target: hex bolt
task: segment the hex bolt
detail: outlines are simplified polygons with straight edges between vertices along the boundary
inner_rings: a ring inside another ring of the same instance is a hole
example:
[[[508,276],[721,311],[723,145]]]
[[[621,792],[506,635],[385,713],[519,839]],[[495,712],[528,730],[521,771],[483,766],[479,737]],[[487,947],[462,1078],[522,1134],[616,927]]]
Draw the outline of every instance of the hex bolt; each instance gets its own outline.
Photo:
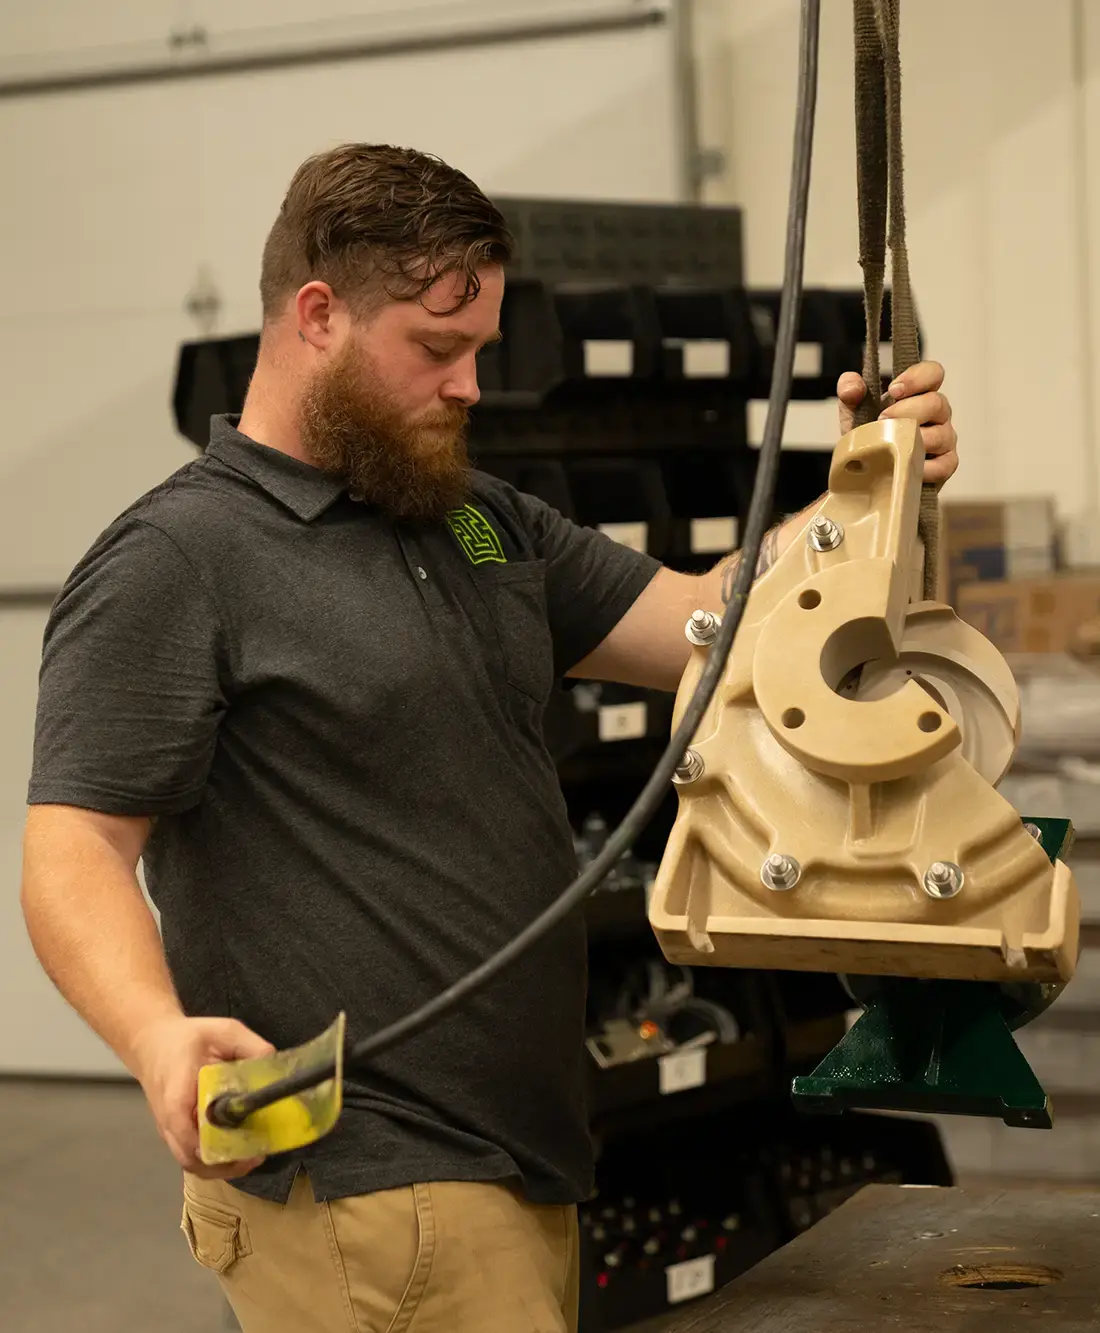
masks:
[[[685,751],[682,761],[674,770],[672,781],[678,785],[685,785],[695,782],[704,773],[704,763],[702,757],[696,750],[690,748]]]
[[[721,623],[719,617],[708,611],[700,609],[694,611],[685,628],[686,638],[693,644],[697,646],[709,646],[717,637]]]
[[[946,899],[954,897],[963,887],[965,877],[961,868],[955,863],[936,861],[929,867],[924,877],[924,887],[927,894],[935,899]]]
[[[844,538],[844,531],[841,525],[823,514],[819,514],[811,522],[808,533],[808,542],[812,549],[818,552],[826,552],[834,550],[841,544]]]
[[[1033,823],[1028,822],[1023,825],[1024,830],[1036,841],[1042,846],[1043,841],[1042,832],[1039,826]]]
[[[802,870],[798,861],[790,856],[776,853],[769,856],[765,861],[761,869],[761,879],[765,886],[774,891],[784,891],[794,888],[801,878]]]

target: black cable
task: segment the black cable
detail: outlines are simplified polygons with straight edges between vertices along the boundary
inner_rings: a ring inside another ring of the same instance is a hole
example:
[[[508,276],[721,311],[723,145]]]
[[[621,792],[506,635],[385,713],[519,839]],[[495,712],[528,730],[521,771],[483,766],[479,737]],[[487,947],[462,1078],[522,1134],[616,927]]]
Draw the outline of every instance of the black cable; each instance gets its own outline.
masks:
[[[697,686],[666,749],[638,798],[597,856],[551,906],[493,956],[419,1008],[357,1044],[347,1054],[347,1064],[360,1064],[418,1033],[487,985],[572,913],[629,850],[666,795],[673,774],[695,734],[723,672],[752,585],[761,544],[771,522],[786,412],[790,396],[801,306],[805,239],[817,88],[820,0],[802,0],[796,121],[786,234],[784,281],[766,423],[740,557],[730,601]],[[284,1078],[248,1094],[223,1094],[210,1104],[206,1113],[212,1123],[228,1127],[240,1124],[250,1113],[335,1077],[334,1062]]]

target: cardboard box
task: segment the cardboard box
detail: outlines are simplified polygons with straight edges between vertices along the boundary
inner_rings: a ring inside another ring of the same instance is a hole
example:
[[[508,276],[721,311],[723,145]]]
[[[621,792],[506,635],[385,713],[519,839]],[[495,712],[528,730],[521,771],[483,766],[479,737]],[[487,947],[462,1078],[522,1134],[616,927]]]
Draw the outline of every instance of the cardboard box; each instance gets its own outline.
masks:
[[[1080,626],[1100,615],[1100,575],[1069,575],[1054,578],[970,583],[958,588],[955,606],[959,617],[976,628],[1004,653],[1061,653],[1071,649]]]
[[[942,571],[948,600],[955,603],[961,586],[978,581],[997,581],[1039,578],[1053,573],[1056,569],[1057,529],[1055,506],[1051,498],[1039,497],[981,502],[946,502],[941,507],[941,533],[940,540]]]
[[[1060,526],[1059,547],[1062,567],[1074,570],[1100,569],[1100,525],[1094,512],[1087,511],[1065,517]]]

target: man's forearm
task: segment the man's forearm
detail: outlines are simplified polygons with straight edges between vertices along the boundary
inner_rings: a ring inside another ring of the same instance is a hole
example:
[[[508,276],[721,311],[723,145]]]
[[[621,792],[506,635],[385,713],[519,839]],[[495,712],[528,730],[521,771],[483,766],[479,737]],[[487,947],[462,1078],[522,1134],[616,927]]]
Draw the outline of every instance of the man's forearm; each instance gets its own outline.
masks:
[[[754,575],[756,579],[769,570],[791,544],[797,534],[805,525],[809,515],[821,501],[816,501],[813,505],[767,531],[762,541]],[[707,596],[706,606],[716,609],[729,603],[732,598],[734,583],[742,560],[742,553],[739,549],[723,559],[716,567],[703,577]]]
[[[606,681],[676,692],[692,649],[684,631],[688,620],[697,608],[719,613],[728,605],[742,553],[734,552],[704,575],[687,574],[662,567],[631,608],[599,646],[567,673],[571,676],[583,679]],[[778,559],[809,520],[806,510],[765,535],[757,567],[761,574]]]
[[[157,928],[135,875],[142,837],[136,821],[125,821],[119,836],[119,821],[68,808],[43,806],[30,810],[24,846],[23,910],[30,937],[40,962],[63,996],[135,1074],[141,1034],[159,1019],[181,1016],[181,1008],[170,976]]]

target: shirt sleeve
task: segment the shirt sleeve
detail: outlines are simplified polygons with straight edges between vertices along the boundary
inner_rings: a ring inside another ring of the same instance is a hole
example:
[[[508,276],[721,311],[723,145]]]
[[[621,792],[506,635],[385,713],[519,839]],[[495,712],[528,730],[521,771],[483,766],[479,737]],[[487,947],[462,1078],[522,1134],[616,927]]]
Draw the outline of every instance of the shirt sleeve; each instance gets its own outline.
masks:
[[[595,529],[579,526],[536,497],[518,492],[522,518],[537,556],[546,563],[545,584],[557,675],[562,676],[595,649],[616,626],[662,567],[654,557],[632,550]]]
[[[111,814],[156,815],[182,812],[198,803],[213,756],[219,723],[226,706],[227,657],[224,632],[214,602],[180,549],[164,531],[142,520],[122,519],[99,540],[71,576],[51,612],[44,635],[29,804],[67,804]]]

